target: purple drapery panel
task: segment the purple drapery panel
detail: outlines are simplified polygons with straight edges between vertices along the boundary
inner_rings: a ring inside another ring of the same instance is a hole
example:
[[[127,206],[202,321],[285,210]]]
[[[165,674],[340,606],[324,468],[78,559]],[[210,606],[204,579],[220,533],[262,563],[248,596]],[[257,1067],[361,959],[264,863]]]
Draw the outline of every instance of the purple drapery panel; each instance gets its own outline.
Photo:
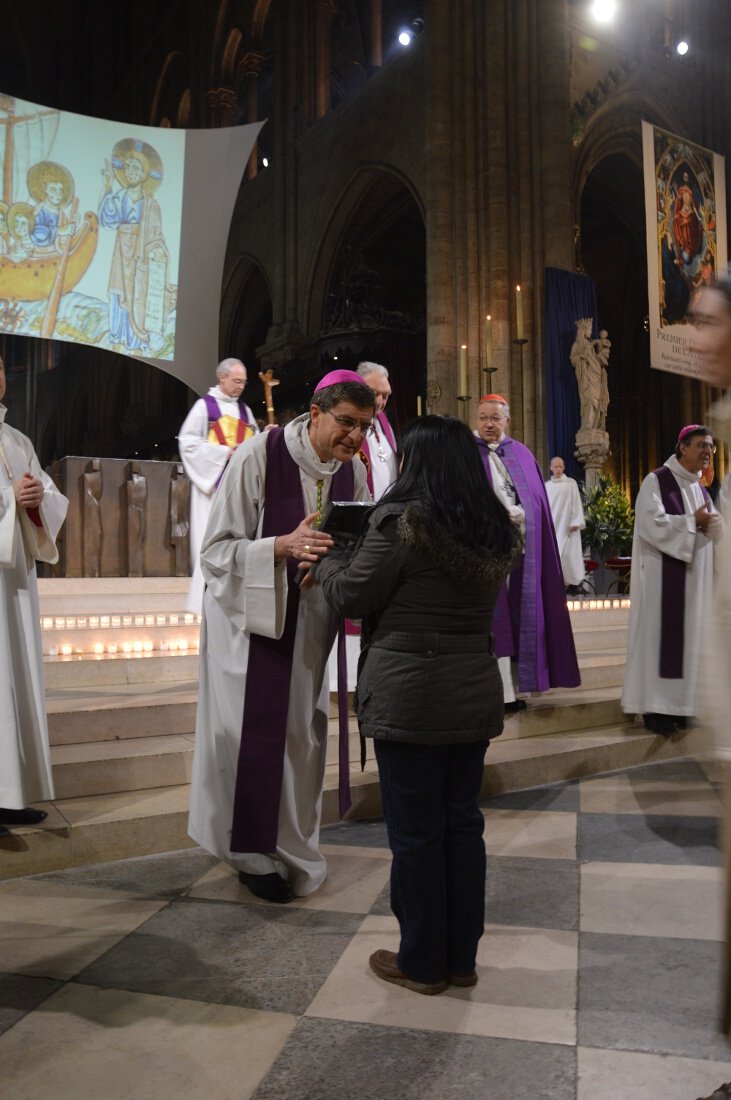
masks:
[[[576,320],[589,316],[594,319],[593,336],[598,336],[596,289],[594,281],[587,276],[564,270],[548,267],[545,272],[545,342],[544,355],[547,407],[547,429],[549,456],[559,455],[564,458],[568,475],[583,483],[584,470],[574,457],[575,435],[580,426],[580,405],[575,374],[570,361],[570,351],[576,336]]]

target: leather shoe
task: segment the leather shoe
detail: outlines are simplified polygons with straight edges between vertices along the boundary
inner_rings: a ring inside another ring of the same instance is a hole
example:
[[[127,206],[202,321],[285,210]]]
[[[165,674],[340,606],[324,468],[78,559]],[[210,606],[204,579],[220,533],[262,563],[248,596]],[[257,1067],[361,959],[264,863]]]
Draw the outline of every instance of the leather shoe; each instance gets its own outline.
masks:
[[[6,825],[35,825],[39,824],[46,819],[48,815],[46,811],[31,808],[19,809],[8,809],[0,807],[0,823]]]
[[[525,700],[516,698],[515,700],[504,704],[504,713],[513,713],[527,709],[527,704]]]
[[[426,995],[433,995],[441,993],[447,988],[448,984],[446,980],[434,983],[427,983],[410,980],[398,967],[396,960],[396,953],[381,949],[373,953],[369,959],[369,966],[377,976],[385,981],[401,986],[414,992]]]
[[[276,873],[260,875],[238,871],[239,883],[246,886],[253,895],[269,902],[283,904],[292,900],[295,896],[288,882]]]
[[[450,985],[463,988],[470,988],[475,986],[478,981],[478,976],[475,970],[468,972],[452,972],[448,974],[448,981]]]
[[[673,716],[655,713],[645,713],[643,716],[644,727],[651,732],[663,735],[670,735],[678,732],[678,726]]]

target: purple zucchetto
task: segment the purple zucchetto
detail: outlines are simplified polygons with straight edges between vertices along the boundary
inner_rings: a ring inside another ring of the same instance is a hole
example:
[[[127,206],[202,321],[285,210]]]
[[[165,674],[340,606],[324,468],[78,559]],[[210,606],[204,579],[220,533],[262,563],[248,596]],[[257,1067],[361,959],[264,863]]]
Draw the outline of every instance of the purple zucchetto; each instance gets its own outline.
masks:
[[[680,444],[685,437],[692,432],[702,428],[705,426],[698,424],[690,424],[681,429],[677,439],[676,446]]]
[[[316,393],[325,388],[336,384],[350,382],[355,382],[366,385],[362,377],[354,371],[345,369],[337,369],[325,375],[318,383],[314,391]]]

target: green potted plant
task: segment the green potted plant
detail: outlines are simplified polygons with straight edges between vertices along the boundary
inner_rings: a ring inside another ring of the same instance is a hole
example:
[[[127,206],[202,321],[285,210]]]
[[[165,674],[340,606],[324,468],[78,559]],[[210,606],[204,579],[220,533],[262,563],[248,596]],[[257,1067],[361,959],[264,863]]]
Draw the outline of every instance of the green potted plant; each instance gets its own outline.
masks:
[[[602,565],[595,578],[596,591],[604,593],[607,589],[607,578],[603,565],[609,559],[630,555],[634,524],[634,513],[629,501],[620,486],[609,477],[601,475],[593,489],[582,488],[582,500],[586,525],[582,535],[584,555],[597,561]]]

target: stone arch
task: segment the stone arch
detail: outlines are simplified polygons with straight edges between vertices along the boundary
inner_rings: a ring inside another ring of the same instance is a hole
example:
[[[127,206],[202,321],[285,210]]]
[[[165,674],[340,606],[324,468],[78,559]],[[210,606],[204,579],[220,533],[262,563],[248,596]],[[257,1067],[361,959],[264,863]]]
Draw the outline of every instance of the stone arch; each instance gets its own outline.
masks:
[[[394,415],[401,423],[415,415],[418,395],[426,394],[426,234],[423,202],[413,182],[401,173],[380,163],[361,166],[345,187],[324,230],[306,287],[303,315],[305,332],[315,339],[320,368],[329,369],[334,365],[353,367],[362,359],[375,359],[393,369]]]
[[[153,97],[149,115],[151,125],[160,125],[164,119],[173,120],[176,125],[180,125],[180,107],[185,95],[189,95],[190,78],[188,60],[181,51],[172,51],[166,57],[159,75]]]
[[[581,199],[587,178],[596,165],[610,155],[621,153],[641,168],[642,164],[642,149],[641,120],[646,119],[671,132],[680,133],[687,128],[672,104],[662,104],[654,98],[638,94],[637,90],[629,90],[618,95],[596,111],[589,121],[576,158],[574,174],[574,202],[575,224],[578,224]]]
[[[272,0],[256,0],[251,21],[251,42],[252,46],[258,46],[263,40],[266,22],[269,16]]]
[[[221,312],[223,320],[220,333],[220,356],[235,355],[241,357],[249,365],[250,376],[256,373],[258,361],[256,349],[265,343],[267,333],[272,323],[272,292],[271,281],[265,267],[251,254],[242,254],[227,278],[223,291]]]
[[[400,204],[409,202],[415,206],[423,223],[425,219],[424,204],[413,182],[401,173],[388,166],[374,164],[360,166],[343,189],[320,239],[320,243],[306,285],[303,318],[305,331],[316,334],[321,327],[326,295],[336,272],[339,253],[347,239],[370,214],[374,210],[395,212]]]

